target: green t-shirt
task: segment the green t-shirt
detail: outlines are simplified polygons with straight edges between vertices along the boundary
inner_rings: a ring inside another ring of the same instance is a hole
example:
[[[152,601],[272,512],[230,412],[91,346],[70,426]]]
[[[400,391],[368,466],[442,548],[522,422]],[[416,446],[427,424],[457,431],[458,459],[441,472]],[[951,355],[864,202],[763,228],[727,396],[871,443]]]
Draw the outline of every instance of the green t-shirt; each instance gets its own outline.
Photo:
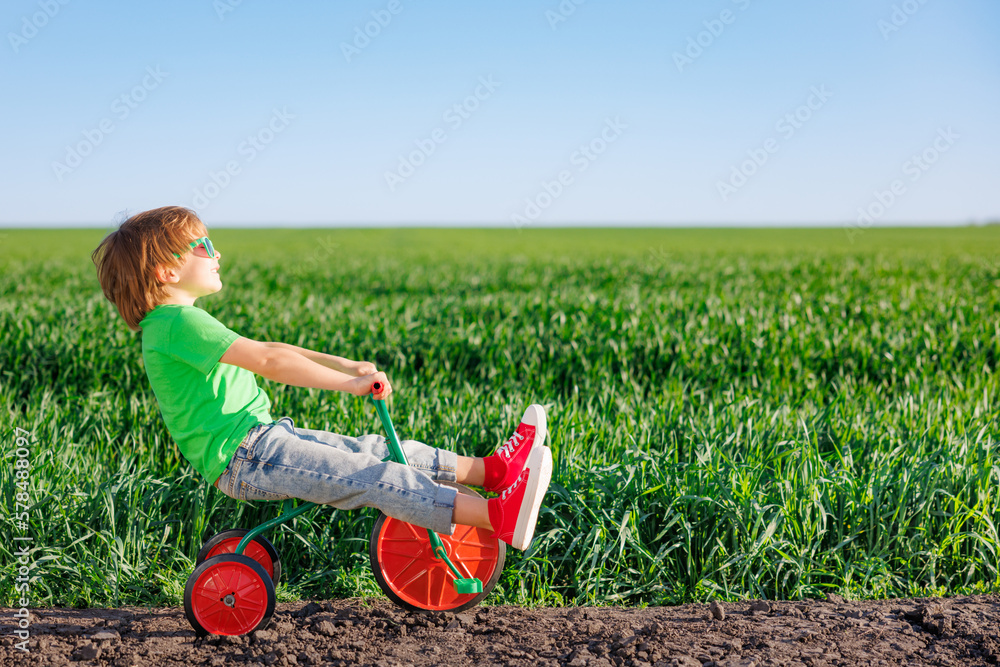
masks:
[[[194,306],[165,304],[155,307],[140,323],[142,334],[142,351],[145,369],[169,432],[186,459],[212,484],[221,475],[249,430],[259,423],[272,423],[269,398],[258,386],[253,373],[235,365],[219,363],[219,359],[239,336],[203,310]]]

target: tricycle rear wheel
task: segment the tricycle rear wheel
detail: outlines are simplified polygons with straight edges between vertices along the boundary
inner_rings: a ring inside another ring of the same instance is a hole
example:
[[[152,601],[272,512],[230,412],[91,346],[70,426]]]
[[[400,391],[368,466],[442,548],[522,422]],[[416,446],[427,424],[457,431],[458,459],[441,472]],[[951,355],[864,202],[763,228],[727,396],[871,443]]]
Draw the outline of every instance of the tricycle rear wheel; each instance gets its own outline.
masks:
[[[244,550],[244,554],[258,562],[268,574],[273,584],[277,586],[281,572],[281,566],[280,559],[276,550],[272,543],[262,535],[257,535],[247,546]],[[222,531],[214,535],[203,545],[196,558],[196,567],[202,564],[205,560],[219,555],[235,553],[239,543],[250,530],[241,528]]]

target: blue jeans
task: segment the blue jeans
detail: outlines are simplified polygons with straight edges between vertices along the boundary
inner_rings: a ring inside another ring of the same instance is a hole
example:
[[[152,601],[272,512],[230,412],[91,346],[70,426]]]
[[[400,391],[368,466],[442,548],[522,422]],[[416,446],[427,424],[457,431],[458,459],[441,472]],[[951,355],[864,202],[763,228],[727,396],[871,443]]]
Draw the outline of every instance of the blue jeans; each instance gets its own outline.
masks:
[[[315,430],[296,428],[290,418],[285,417],[272,424],[259,424],[250,430],[216,484],[227,496],[241,500],[280,500],[295,498],[348,510],[363,507],[374,507],[394,518],[450,535],[454,528],[452,521],[456,489],[440,485],[435,481],[456,481],[457,454],[412,440],[400,441],[409,465],[382,460],[390,454],[384,437],[377,434],[354,437]]]

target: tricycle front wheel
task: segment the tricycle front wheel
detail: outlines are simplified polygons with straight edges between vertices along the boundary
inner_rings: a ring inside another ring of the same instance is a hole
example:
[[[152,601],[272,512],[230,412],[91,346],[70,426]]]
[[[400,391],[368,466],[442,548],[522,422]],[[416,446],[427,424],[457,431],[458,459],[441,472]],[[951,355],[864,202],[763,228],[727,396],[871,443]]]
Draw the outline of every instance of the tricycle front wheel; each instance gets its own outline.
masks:
[[[505,559],[506,544],[490,536],[492,531],[468,526],[456,526],[453,536],[438,534],[446,549],[449,557],[465,578],[479,578],[483,583],[482,593],[457,593],[453,584],[455,577],[445,562],[435,556],[426,529],[381,514],[374,525],[370,541],[370,559],[373,572],[381,589],[395,604],[412,611],[461,611],[477,605],[492,591],[500,577]],[[478,493],[460,484],[441,482],[447,486],[455,487],[462,494],[481,497]]]

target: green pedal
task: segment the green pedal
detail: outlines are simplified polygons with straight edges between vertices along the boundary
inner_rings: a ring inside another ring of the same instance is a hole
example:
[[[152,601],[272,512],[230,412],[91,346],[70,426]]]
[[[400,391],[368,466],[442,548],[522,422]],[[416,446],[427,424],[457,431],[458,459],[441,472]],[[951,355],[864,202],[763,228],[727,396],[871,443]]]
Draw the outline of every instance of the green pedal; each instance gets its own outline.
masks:
[[[456,578],[454,581],[454,585],[455,589],[458,594],[468,594],[481,593],[483,589],[481,580],[477,578]]]

